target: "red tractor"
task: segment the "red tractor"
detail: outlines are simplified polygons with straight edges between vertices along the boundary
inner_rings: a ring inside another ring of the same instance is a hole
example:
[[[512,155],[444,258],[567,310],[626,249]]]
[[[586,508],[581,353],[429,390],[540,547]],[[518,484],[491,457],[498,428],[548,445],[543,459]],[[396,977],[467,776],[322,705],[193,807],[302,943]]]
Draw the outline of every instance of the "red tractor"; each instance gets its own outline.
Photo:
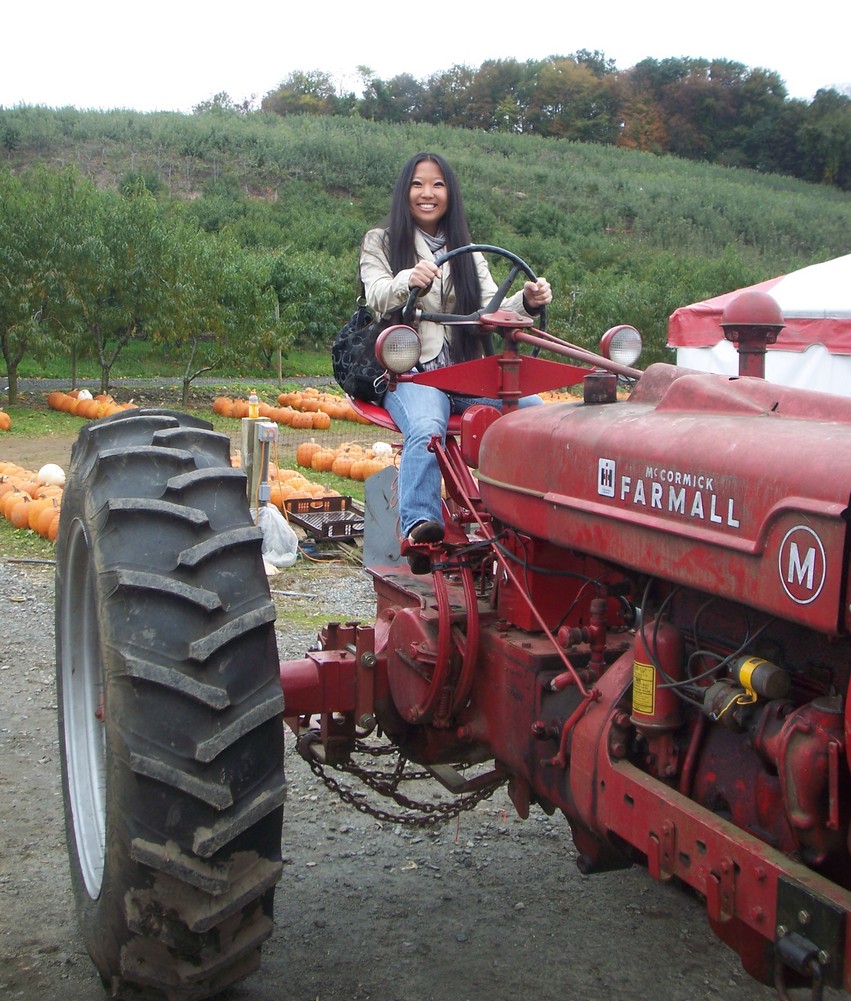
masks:
[[[534,806],[566,816],[585,873],[642,863],[657,880],[677,880],[704,899],[710,923],[752,975],[787,996],[790,987],[851,989],[849,810],[849,491],[840,472],[851,465],[851,400],[771,385],[758,377],[765,346],[783,323],[769,299],[726,325],[746,361],[740,378],[698,374],[660,363],[643,371],[579,349],[499,308],[510,280],[530,269],[503,250],[511,266],[495,302],[467,321],[502,339],[502,351],[481,360],[404,378],[503,400],[505,412],[474,406],[435,448],[446,487],[446,539],[422,549],[432,573],[414,576],[403,558],[371,566],[378,607],[374,624],[330,624],[304,659],[278,664],[270,596],[241,472],[231,469],[228,438],[181,414],[152,410],[108,418],[83,429],[73,454],[57,548],[57,641],[64,792],[73,877],[84,940],[114,997],[206,998],[254,969],[271,926],[273,892],[278,878],[284,793],[282,716],[299,736],[299,748],[317,770],[347,767],[368,735],[399,751],[459,795],[483,795],[503,781],[520,817]],[[390,369],[409,370],[413,331],[404,325],[387,334],[381,349]],[[521,411],[518,397],[582,382],[585,398]],[[626,326],[609,334],[627,348],[634,331]],[[387,427],[386,411],[361,408]]]

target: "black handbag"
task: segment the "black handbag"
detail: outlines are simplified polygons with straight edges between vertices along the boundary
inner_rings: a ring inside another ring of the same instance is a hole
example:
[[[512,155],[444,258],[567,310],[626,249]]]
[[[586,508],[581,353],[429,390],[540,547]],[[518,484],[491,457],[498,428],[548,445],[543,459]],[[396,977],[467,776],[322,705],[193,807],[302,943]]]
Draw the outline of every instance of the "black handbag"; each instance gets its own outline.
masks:
[[[335,380],[348,395],[356,399],[379,404],[387,388],[387,373],[375,357],[375,344],[380,332],[392,323],[393,319],[374,319],[367,306],[359,306],[337,335],[332,346],[332,367]]]

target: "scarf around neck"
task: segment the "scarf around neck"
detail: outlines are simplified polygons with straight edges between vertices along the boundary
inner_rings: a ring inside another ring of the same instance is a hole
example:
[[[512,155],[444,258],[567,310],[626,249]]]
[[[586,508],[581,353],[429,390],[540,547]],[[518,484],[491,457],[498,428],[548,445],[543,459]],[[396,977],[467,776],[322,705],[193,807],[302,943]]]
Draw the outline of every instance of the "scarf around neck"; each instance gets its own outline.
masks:
[[[443,230],[439,230],[435,236],[432,236],[418,227],[418,231],[433,254],[437,255],[445,246],[446,239]]]

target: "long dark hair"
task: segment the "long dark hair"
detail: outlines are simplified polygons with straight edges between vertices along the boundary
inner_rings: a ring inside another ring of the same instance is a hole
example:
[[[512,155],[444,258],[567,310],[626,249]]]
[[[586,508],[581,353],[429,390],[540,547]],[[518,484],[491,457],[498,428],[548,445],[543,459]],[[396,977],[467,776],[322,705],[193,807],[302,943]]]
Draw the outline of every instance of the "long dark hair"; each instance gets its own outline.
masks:
[[[412,182],[418,165],[424,161],[433,162],[442,173],[447,189],[447,210],[441,222],[445,238],[445,251],[452,250],[472,242],[464,209],[460,186],[454,171],[441,154],[422,152],[412,157],[402,168],[395,184],[389,214],[384,223],[386,230],[386,247],[392,274],[416,265],[415,242],[416,225],[411,214],[409,197]],[[451,279],[455,294],[454,312],[463,315],[475,312],[481,306],[481,290],[473,254],[462,254],[451,261]],[[492,353],[492,345],[482,344],[479,338],[470,336],[471,331],[463,327],[452,330],[452,355],[457,360],[465,360],[480,355],[483,347],[486,353]]]

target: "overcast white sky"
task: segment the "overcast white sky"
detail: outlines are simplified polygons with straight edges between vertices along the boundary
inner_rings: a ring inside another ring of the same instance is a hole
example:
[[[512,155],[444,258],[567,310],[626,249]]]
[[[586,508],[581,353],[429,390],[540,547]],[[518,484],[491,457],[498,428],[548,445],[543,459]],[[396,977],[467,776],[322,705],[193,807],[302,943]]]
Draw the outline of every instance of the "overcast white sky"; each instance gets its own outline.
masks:
[[[0,107],[22,104],[85,108],[188,111],[223,90],[236,101],[256,96],[257,102],[296,69],[327,71],[345,90],[357,90],[357,65],[367,65],[383,80],[407,71],[420,80],[459,63],[476,68],[487,59],[512,58],[522,61],[583,50],[600,50],[623,71],[645,58],[690,57],[724,58],[778,72],[791,96],[810,100],[820,87],[851,88],[851,62],[848,45],[851,9],[846,0],[794,7],[786,12],[747,0],[717,0],[697,6],[675,0],[605,0],[577,5],[561,0],[483,4],[469,0],[413,4],[405,0],[260,1],[221,5],[193,0],[145,0],[135,3],[95,0],[42,0],[36,3],[8,0],[0,17]]]

